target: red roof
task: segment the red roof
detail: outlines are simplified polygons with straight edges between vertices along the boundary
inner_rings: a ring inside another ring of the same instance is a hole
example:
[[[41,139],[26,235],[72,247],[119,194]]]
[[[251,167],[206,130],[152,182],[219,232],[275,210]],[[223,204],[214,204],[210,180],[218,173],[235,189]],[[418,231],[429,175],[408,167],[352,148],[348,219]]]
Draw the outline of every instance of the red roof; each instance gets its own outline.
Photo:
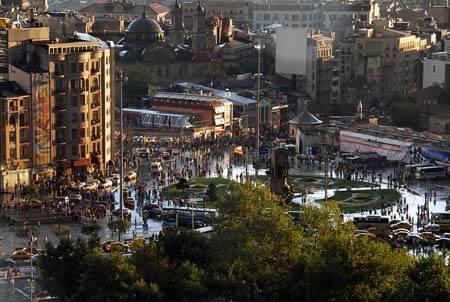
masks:
[[[168,13],[169,11],[168,7],[165,6],[161,4],[157,3],[152,3],[148,5],[150,9],[151,9],[157,14]]]

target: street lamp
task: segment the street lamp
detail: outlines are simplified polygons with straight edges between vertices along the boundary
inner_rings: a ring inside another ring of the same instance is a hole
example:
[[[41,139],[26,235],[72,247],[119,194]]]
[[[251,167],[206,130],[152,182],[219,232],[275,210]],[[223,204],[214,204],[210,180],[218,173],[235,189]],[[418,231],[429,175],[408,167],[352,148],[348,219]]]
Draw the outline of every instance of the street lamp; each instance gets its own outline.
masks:
[[[256,156],[255,173],[255,177],[259,176],[258,175],[259,152],[260,146],[260,106],[261,84],[260,80],[261,76],[261,51],[263,47],[264,49],[264,44],[263,46],[259,40],[258,43],[254,46],[256,50],[257,48],[258,54],[257,76],[257,102],[256,106],[257,114],[256,140]]]
[[[123,137],[124,132],[123,127],[123,83],[127,81],[128,79],[124,74],[122,68],[119,72],[118,77],[119,82],[120,80],[120,165],[119,169],[120,177],[120,196],[119,194],[120,200],[119,198],[120,202],[119,208],[121,220],[123,220],[123,165],[123,147],[124,149],[123,142],[124,138]]]

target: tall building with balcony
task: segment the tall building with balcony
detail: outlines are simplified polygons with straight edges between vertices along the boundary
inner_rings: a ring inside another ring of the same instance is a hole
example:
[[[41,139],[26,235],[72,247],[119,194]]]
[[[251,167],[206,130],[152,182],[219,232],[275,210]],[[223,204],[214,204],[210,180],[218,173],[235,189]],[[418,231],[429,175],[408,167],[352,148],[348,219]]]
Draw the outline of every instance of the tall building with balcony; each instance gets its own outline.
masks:
[[[33,174],[45,174],[50,172],[54,175],[71,174],[75,176],[95,171],[103,171],[107,163],[111,158],[112,132],[111,63],[112,65],[110,49],[105,43],[87,34],[80,33],[70,39],[39,41],[27,41],[9,49],[11,59],[10,63],[9,78],[16,81],[31,97],[32,101],[33,137]]]
[[[341,99],[351,102],[358,102],[367,98],[377,96],[379,97],[412,92],[416,90],[418,84],[417,69],[421,68],[421,62],[423,54],[428,47],[426,39],[422,39],[408,32],[403,32],[388,28],[380,23],[369,29],[360,29],[358,35],[347,39],[340,45],[340,63],[341,81],[340,85],[341,95]],[[353,96],[357,96],[355,100]]]
[[[0,187],[4,188],[12,189],[16,183],[28,184],[31,175],[32,159],[31,128],[31,98],[27,93],[14,82],[6,82],[0,82],[0,178]]]

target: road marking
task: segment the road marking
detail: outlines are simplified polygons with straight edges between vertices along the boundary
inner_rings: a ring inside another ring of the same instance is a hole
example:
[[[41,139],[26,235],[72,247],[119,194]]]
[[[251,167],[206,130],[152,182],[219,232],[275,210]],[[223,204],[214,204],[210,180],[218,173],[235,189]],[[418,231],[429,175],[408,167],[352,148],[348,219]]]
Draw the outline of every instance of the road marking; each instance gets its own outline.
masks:
[[[14,288],[14,290],[15,290],[27,298],[30,298],[30,296],[23,291],[17,288]]]

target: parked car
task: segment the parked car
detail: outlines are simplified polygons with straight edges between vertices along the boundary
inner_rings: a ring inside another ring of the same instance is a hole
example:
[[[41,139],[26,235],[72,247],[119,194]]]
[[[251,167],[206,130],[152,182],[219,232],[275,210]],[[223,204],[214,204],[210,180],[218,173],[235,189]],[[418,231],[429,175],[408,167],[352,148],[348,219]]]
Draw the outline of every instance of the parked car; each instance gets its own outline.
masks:
[[[431,224],[432,223],[425,225],[425,226],[418,229],[419,232],[430,232],[439,233],[440,231],[440,225],[438,224]]]
[[[127,181],[135,180],[137,177],[137,173],[135,172],[129,172],[125,177],[124,175],[124,180]]]
[[[8,257],[11,259],[15,261],[20,260],[26,260],[30,259],[33,255],[33,254],[23,250],[19,250],[14,252]]]
[[[97,190],[99,185],[99,181],[98,180],[94,180],[89,182],[88,182],[84,188],[84,189],[89,190]]]
[[[413,225],[406,221],[400,221],[400,222],[393,224],[390,226],[392,230],[403,229],[412,230],[413,226]]]
[[[108,179],[106,179],[102,182],[99,184],[99,187],[100,189],[109,188],[113,186],[113,181],[107,178]]]
[[[124,216],[131,216],[131,213],[133,211],[125,207],[122,209],[123,215]],[[113,210],[112,213],[114,215],[119,216],[120,214],[120,208],[116,208],[118,209]]]
[[[175,148],[173,149],[172,150],[172,155],[175,155],[176,156],[180,154],[180,153],[179,149]]]
[[[94,205],[91,209],[95,214],[99,213],[101,214],[105,214],[107,210],[105,205],[104,205],[98,204],[100,205]]]
[[[79,194],[70,194],[68,197],[69,200],[72,201],[80,201],[82,200],[82,196]]]
[[[108,245],[106,245],[105,250],[107,252],[115,252],[113,251],[122,252],[126,252],[129,248],[129,246],[123,243],[114,241],[116,242],[112,242]]]
[[[132,197],[128,197],[124,200],[124,204],[126,207],[133,208],[134,208],[135,202],[134,198]]]
[[[64,204],[68,204],[70,200],[68,196],[59,196],[55,198],[55,202],[57,203],[62,202]]]

